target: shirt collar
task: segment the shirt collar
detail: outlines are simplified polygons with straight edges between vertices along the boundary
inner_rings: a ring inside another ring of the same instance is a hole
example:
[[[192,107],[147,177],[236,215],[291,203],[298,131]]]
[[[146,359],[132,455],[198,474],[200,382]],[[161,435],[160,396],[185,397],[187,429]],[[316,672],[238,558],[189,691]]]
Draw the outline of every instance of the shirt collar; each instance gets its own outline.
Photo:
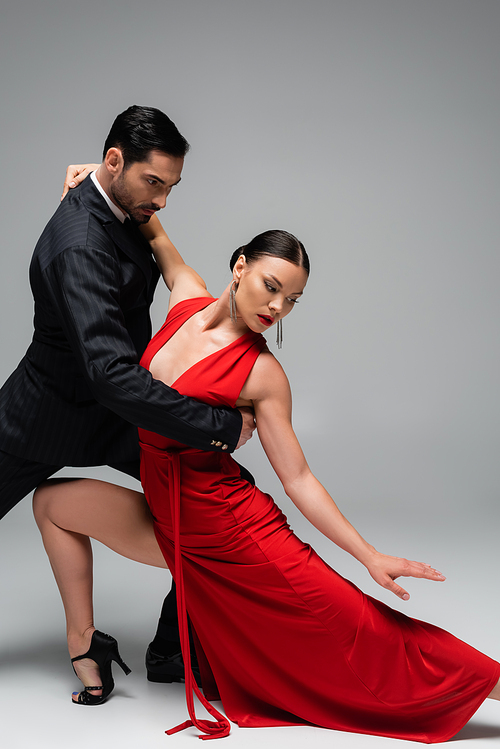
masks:
[[[122,223],[124,223],[125,219],[128,218],[128,214],[124,214],[111,200],[99,182],[96,176],[96,170],[90,174],[90,176],[95,186],[106,202],[108,206],[117,219]]]

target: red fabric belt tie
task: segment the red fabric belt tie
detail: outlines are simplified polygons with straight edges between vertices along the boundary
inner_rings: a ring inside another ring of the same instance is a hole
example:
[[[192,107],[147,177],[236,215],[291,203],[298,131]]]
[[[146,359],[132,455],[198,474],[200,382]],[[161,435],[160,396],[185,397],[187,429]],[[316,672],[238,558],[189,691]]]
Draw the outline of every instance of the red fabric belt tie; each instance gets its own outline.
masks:
[[[215,707],[211,705],[201,692],[192,673],[189,638],[182,565],[182,553],[180,539],[181,483],[181,468],[180,454],[190,452],[190,450],[169,451],[163,450],[141,443],[142,449],[154,454],[167,462],[167,468],[174,530],[175,572],[175,579],[177,591],[177,608],[181,649],[185,672],[185,687],[187,707],[190,719],[177,726],[166,731],[166,734],[171,735],[192,726],[203,732],[198,738],[204,740],[227,737],[230,733],[230,722]],[[216,720],[201,720],[196,717],[194,705],[193,692],[203,706]]]

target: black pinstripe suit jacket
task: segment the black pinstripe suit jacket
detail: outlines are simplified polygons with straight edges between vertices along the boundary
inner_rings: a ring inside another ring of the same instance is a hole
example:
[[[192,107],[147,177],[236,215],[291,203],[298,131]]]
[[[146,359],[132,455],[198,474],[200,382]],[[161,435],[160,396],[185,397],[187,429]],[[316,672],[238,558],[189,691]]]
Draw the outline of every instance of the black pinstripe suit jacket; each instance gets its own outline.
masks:
[[[34,333],[33,340],[24,358],[0,391],[0,448],[11,454],[54,465],[96,465],[132,460],[138,457],[137,426],[171,437],[196,448],[213,450],[212,440],[235,447],[241,428],[240,412],[224,409],[215,409],[185,397],[151,377],[137,362],[151,336],[149,309],[159,275],[147,242],[137,230],[127,231],[113,215],[89,177],[80,187],[70,192],[47,225],[36,246],[30,268],[30,281],[35,302]]]

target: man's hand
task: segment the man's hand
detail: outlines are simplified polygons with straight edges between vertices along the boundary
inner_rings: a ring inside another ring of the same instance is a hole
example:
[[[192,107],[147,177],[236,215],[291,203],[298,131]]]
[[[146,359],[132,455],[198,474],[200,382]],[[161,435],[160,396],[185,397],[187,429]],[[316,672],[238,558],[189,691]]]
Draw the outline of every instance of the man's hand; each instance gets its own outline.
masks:
[[[403,576],[419,578],[423,578],[435,581],[443,581],[446,579],[442,574],[427,564],[407,560],[407,559],[389,556],[375,552],[374,558],[366,565],[369,573],[375,581],[383,587],[391,591],[403,600],[409,600],[410,597],[407,591],[394,582],[396,578]]]
[[[240,437],[236,449],[241,447],[251,438],[256,427],[254,412],[250,407],[242,407],[238,409],[241,413],[243,422]]]
[[[67,169],[61,200],[61,202],[70,189],[75,187],[83,181],[89,174],[100,166],[99,164],[82,164],[78,165],[70,165]]]

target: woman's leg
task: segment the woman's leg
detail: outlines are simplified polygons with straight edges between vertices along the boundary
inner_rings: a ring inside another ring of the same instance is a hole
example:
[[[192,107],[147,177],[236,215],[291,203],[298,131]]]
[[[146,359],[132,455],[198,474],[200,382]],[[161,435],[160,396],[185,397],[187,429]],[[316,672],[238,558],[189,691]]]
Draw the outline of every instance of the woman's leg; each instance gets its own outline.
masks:
[[[94,630],[92,594],[92,553],[90,538],[94,538],[123,556],[145,564],[166,568],[166,563],[156,541],[150,512],[143,494],[104,482],[90,479],[68,480],[47,480],[35,492],[33,503],[34,512],[62,599],[67,623],[68,650],[71,658],[88,651]],[[81,681],[88,686],[98,686],[101,682],[98,668],[92,660],[84,659],[75,663],[75,668]],[[94,695],[98,696],[100,692],[95,690]]]

